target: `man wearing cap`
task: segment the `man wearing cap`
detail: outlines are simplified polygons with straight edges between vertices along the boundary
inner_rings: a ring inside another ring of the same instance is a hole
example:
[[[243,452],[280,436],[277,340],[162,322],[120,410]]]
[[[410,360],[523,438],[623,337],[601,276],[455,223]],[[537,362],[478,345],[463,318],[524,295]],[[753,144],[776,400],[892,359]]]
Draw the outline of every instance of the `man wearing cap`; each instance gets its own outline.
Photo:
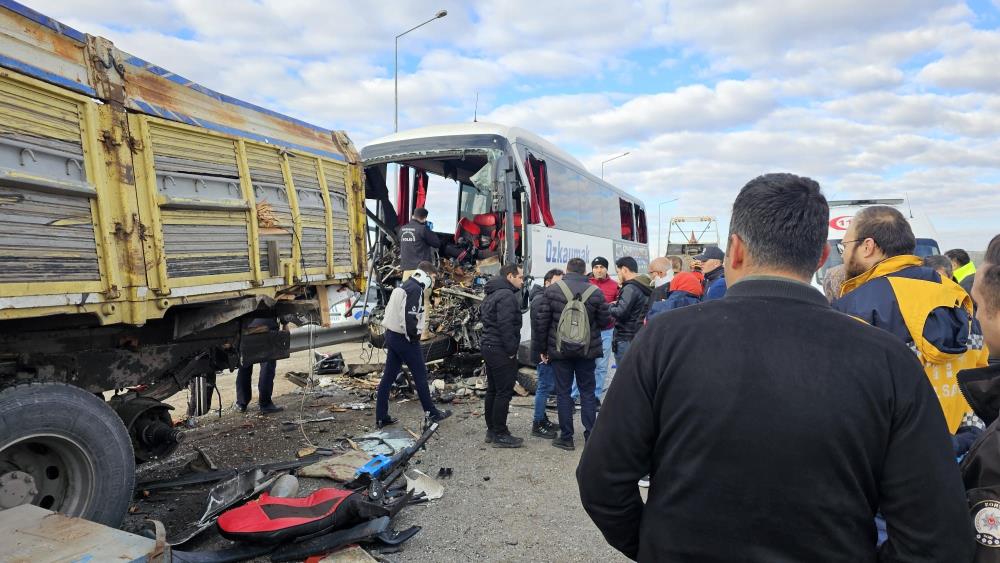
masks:
[[[645,317],[649,307],[649,300],[652,289],[648,276],[639,276],[637,262],[633,257],[625,256],[616,261],[617,272],[622,285],[615,302],[611,304],[609,311],[615,322],[613,341],[613,347],[616,363],[620,364],[632,340],[643,325]]]
[[[704,301],[708,301],[721,298],[725,296],[727,288],[723,263],[726,254],[718,247],[707,247],[702,253],[693,257],[692,268],[696,271],[701,271],[705,279],[705,290]]]
[[[595,394],[596,398],[599,404],[602,396],[611,356],[615,322],[612,317],[609,324],[601,330],[601,339],[603,356],[596,359],[595,378],[596,383]],[[619,290],[618,283],[609,276],[608,270],[609,262],[605,257],[599,256],[593,259],[591,263],[592,272],[588,281],[599,288],[605,300],[609,304],[615,300]],[[578,391],[574,385],[574,400],[578,398]]]

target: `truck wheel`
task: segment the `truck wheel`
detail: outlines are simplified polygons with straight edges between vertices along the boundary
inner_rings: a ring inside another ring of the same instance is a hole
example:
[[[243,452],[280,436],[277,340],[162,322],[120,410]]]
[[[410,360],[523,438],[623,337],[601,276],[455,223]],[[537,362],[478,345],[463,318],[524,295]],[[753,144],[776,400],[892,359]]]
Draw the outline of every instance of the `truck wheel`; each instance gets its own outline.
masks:
[[[59,383],[18,385],[0,392],[0,510],[28,503],[117,528],[124,519],[132,495],[135,479],[134,457],[130,439],[122,420],[102,399],[79,388]]]
[[[520,367],[516,376],[516,381],[530,394],[535,394],[537,387],[537,373],[535,368],[527,367]]]

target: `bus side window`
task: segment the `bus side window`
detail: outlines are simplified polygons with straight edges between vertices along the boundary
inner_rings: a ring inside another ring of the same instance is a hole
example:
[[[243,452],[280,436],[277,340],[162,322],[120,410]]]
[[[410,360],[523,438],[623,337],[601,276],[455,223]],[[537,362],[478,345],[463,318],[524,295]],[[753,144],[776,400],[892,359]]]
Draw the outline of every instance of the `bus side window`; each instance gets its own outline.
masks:
[[[621,229],[621,238],[624,240],[635,241],[635,230],[633,218],[633,206],[631,202],[619,198],[620,207]]]

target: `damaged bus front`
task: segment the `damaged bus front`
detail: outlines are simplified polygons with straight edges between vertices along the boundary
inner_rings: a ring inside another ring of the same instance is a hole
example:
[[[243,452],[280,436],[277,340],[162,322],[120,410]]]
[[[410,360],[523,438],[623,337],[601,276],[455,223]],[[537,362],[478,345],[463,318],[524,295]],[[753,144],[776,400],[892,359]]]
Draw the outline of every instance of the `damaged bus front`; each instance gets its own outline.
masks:
[[[645,208],[639,200],[590,174],[578,160],[540,137],[522,129],[487,123],[467,123],[429,127],[398,133],[372,142],[361,151],[366,177],[366,196],[372,236],[370,262],[371,276],[384,290],[382,298],[401,280],[397,233],[417,207],[430,210],[430,223],[441,244],[438,252],[440,276],[428,317],[431,336],[425,350],[428,362],[459,352],[478,352],[478,307],[486,280],[508,262],[522,265],[529,288],[534,278],[540,279],[551,268],[564,268],[569,258],[580,257],[588,263],[596,256],[606,256],[611,264],[623,256],[634,256],[643,271],[649,265]],[[529,323],[525,322],[521,341],[527,341]]]

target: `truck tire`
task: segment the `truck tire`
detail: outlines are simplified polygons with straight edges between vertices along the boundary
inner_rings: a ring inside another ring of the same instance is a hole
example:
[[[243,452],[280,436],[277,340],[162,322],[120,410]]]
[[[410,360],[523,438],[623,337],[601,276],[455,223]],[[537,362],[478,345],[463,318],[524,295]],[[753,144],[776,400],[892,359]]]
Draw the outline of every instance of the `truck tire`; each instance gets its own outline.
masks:
[[[520,367],[516,375],[516,381],[530,394],[535,394],[537,387],[537,373],[535,368],[529,367]]]
[[[27,503],[118,528],[124,519],[132,496],[135,479],[135,462],[130,438],[122,420],[102,399],[81,389],[61,383],[19,385],[0,391],[0,510]]]

